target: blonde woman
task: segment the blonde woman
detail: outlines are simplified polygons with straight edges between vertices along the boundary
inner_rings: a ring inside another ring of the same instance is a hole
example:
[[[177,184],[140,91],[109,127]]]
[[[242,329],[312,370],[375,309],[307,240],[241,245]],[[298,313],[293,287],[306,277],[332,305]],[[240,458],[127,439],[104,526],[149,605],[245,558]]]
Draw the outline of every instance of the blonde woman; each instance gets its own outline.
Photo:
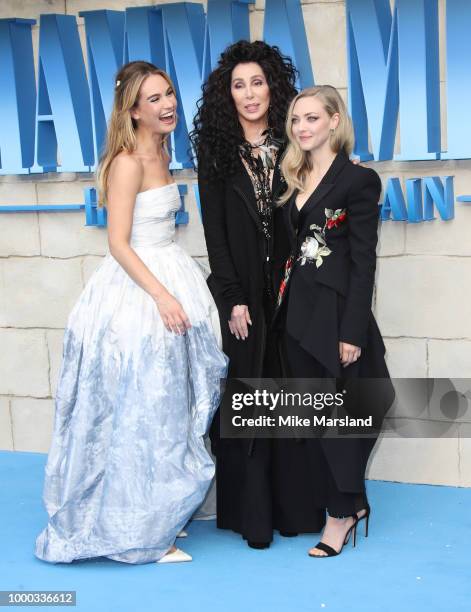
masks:
[[[180,206],[179,190],[168,170],[167,140],[177,123],[177,103],[174,88],[167,74],[147,62],[132,62],[122,67],[116,78],[114,102],[105,151],[98,170],[99,198],[107,205],[109,253],[85,287],[68,320],[64,341],[63,361],[56,396],[55,430],[46,468],[44,499],[50,521],[36,541],[36,556],[48,562],[65,562],[102,556],[129,563],[190,561],[192,557],[175,547],[175,539],[205,497],[215,469],[202,441],[219,402],[220,378],[225,375],[227,359],[220,349],[220,333],[217,309],[196,263],[175,242],[175,214]]]
[[[378,202],[382,183],[374,170],[351,163],[348,158],[353,148],[353,130],[343,101],[336,89],[330,86],[319,86],[303,91],[294,98],[288,112],[286,127],[289,142],[281,167],[288,187],[280,201],[291,242],[291,253],[280,290],[276,317],[284,329],[285,346],[290,375],[297,378],[335,378],[344,380],[358,377],[387,379],[386,390],[390,389],[382,339],[371,310],[375,272],[378,217]],[[353,531],[354,544],[358,520],[364,520],[367,532],[370,509],[366,497],[364,477],[368,457],[375,442],[374,438],[359,438],[324,437],[307,441],[310,445],[315,487],[318,493],[318,506],[328,510],[328,517],[321,541],[309,551],[309,555],[320,558],[339,554]],[[390,398],[387,393],[373,406],[363,405],[361,409],[374,414],[376,425],[382,416]]]

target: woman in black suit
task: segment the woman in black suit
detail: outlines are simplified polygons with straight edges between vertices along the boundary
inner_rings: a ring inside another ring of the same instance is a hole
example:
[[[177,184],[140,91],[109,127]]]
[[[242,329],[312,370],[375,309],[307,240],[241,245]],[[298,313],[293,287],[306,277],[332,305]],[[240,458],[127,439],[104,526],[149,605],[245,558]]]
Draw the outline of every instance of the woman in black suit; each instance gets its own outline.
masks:
[[[324,378],[349,379],[359,377],[387,379],[374,407],[362,404],[361,408],[367,412],[374,408],[376,426],[380,421],[391,398],[388,371],[384,359],[385,347],[371,310],[375,272],[378,217],[378,203],[382,183],[374,170],[350,163],[349,156],[353,148],[353,130],[344,104],[337,90],[328,85],[304,90],[290,104],[286,126],[289,142],[281,167],[288,188],[280,200],[292,248],[281,284],[275,320],[284,327],[284,344],[291,376],[298,378]],[[321,542],[308,552],[312,556],[320,557],[337,555],[358,521],[364,519],[367,527],[369,507],[365,491],[364,476],[368,458],[375,442],[374,438],[344,438],[323,437],[308,441],[315,473],[315,485],[318,495],[318,504],[328,510],[328,518]]]
[[[204,86],[191,139],[198,159],[198,181],[202,216],[211,272],[208,283],[219,310],[224,351],[229,357],[229,378],[277,377],[282,374],[277,341],[270,327],[283,266],[290,249],[280,210],[272,205],[283,186],[279,169],[287,107],[296,94],[295,85],[296,72],[290,60],[279,53],[278,49],[261,42],[240,41],[226,49]],[[239,532],[253,548],[267,548],[271,542],[274,527],[287,536],[303,532],[321,531],[325,519],[324,513],[315,507],[315,497],[308,468],[305,445],[292,440],[271,441],[266,439],[248,440],[227,439],[220,436],[218,414],[211,429],[212,448],[216,456],[217,526]]]

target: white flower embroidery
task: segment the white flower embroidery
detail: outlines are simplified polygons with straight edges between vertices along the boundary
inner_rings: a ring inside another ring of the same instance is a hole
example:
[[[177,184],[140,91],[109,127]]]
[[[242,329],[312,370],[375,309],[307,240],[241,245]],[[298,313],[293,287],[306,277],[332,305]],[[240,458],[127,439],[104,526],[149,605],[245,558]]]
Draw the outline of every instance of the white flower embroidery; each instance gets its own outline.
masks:
[[[315,237],[308,236],[306,238],[301,246],[299,259],[302,266],[307,262],[315,262],[318,269],[323,262],[323,257],[328,256],[332,251],[325,245],[325,241],[321,235],[315,232]]]
[[[346,209],[338,209],[334,210],[325,208],[326,221],[323,228],[316,224],[310,224],[309,229],[313,231],[314,237],[310,236],[306,237],[300,249],[300,255],[297,260],[303,265],[307,262],[315,262],[318,269],[323,262],[323,257],[330,255],[332,251],[327,246],[325,236],[326,230],[335,227],[345,219],[346,215]]]

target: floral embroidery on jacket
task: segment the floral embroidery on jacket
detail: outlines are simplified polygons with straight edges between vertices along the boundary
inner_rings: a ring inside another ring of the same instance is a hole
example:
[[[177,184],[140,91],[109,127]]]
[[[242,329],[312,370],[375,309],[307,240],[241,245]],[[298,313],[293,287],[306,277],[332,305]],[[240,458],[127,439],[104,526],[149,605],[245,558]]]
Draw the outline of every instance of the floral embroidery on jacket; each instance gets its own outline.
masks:
[[[316,224],[310,225],[309,229],[313,231],[314,236],[307,236],[301,246],[298,260],[302,266],[307,262],[311,263],[315,262],[318,269],[323,263],[323,258],[331,254],[331,250],[326,243],[326,229],[331,229],[340,225],[346,218],[346,209],[327,209],[326,207],[325,212],[326,221],[322,228]]]
[[[327,219],[326,223],[327,229],[331,229],[334,227],[338,227],[338,225],[344,221],[346,217],[346,209],[336,209],[335,211],[331,209],[325,209],[325,214]]]
[[[315,262],[318,269],[323,263],[323,258],[331,254],[331,250],[326,243],[326,231],[337,227],[346,220],[347,213],[346,209],[329,209],[325,208],[325,214],[326,220],[322,228],[316,224],[309,225],[309,229],[313,231],[313,236],[307,236],[300,247],[300,254],[297,259],[302,265]],[[281,282],[277,298],[277,307],[281,304],[291,273],[294,263],[294,256],[290,255],[285,264],[283,280]]]
[[[301,246],[300,253],[298,260],[303,265],[307,262],[315,262],[318,269],[323,262],[323,257],[330,255],[331,251],[325,244],[325,240],[321,234],[315,231],[314,233],[314,237],[308,236],[306,238]],[[318,226],[310,226],[310,229],[318,228]]]
[[[284,275],[280,285],[278,294],[277,299],[277,306],[280,306],[290,276],[293,264],[293,256],[291,255],[287,260],[285,264],[284,271]]]

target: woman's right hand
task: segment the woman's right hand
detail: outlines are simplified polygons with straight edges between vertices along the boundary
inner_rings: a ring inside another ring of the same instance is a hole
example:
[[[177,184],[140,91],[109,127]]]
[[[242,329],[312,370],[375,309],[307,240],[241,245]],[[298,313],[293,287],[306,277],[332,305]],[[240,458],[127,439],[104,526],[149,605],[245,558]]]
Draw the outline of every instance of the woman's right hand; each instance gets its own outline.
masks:
[[[167,330],[179,335],[183,335],[186,331],[186,330],[191,328],[191,324],[182,306],[170,293],[166,292],[160,298],[154,298],[165,326]]]
[[[233,307],[231,314],[231,318],[228,322],[231,333],[236,336],[238,340],[240,339],[245,340],[248,336],[248,325],[252,325],[252,323],[247,305],[237,305]]]

